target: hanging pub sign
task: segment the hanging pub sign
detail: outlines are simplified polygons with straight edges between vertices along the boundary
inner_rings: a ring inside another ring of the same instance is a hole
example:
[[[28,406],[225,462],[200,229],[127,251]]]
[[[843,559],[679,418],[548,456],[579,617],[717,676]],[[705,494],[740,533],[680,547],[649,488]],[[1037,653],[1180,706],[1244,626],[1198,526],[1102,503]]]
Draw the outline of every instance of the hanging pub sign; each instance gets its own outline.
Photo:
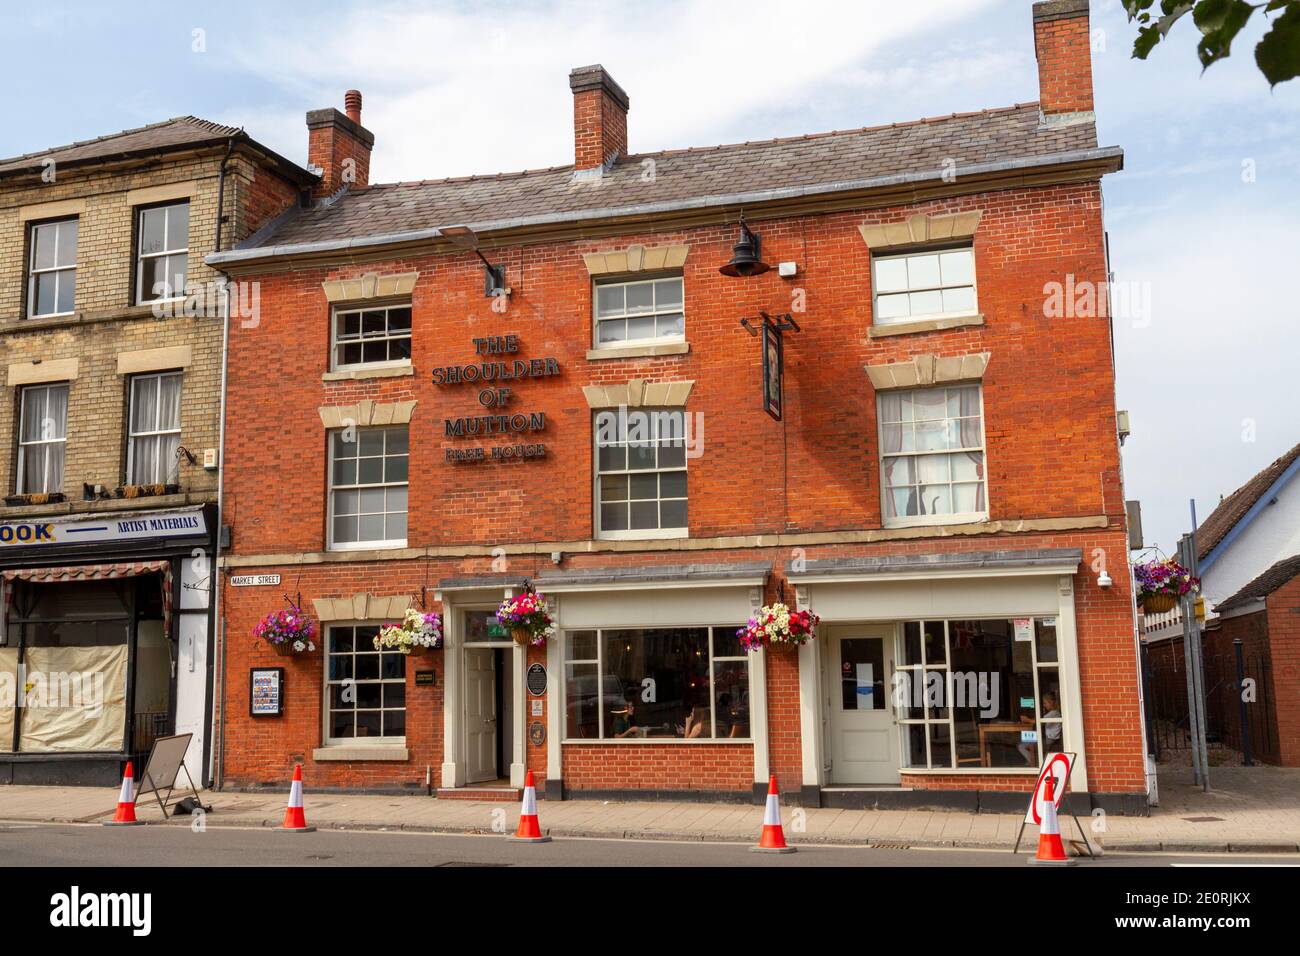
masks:
[[[763,409],[775,420],[782,421],[784,406],[784,349],[783,336],[786,331],[800,331],[799,327],[790,314],[773,317],[762,311],[762,323],[758,329],[748,318],[742,319],[740,324],[751,334],[760,337],[762,349],[762,385]]]
[[[514,383],[558,375],[560,371],[558,360],[552,357],[527,359],[516,357],[520,351],[519,336],[511,334],[472,339],[478,363],[438,367],[431,371],[432,383],[440,386],[473,385],[478,387],[477,401],[487,414],[444,419],[444,438],[449,439],[519,436],[523,439],[546,430],[545,412],[511,410],[508,406],[514,399]],[[534,440],[521,440],[511,443],[465,448],[445,448],[445,461],[454,463],[499,462],[546,457],[546,444]]]

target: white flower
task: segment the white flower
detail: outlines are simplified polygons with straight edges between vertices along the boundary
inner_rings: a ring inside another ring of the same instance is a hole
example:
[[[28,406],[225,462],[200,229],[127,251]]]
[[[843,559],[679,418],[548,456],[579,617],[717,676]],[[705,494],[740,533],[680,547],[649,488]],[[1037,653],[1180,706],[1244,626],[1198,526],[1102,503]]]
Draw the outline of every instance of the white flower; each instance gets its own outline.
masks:
[[[296,640],[293,645],[293,650],[296,652],[302,652],[306,647],[305,643],[301,640]]]

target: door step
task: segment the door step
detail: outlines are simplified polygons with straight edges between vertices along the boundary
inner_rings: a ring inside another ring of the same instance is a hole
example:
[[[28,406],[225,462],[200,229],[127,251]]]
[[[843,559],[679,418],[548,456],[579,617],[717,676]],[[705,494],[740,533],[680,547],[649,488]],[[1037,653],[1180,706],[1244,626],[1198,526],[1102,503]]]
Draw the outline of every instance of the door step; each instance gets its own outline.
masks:
[[[458,788],[438,788],[435,792],[437,799],[445,799],[505,803],[519,803],[522,798],[522,789],[509,787],[477,787],[472,785]]]

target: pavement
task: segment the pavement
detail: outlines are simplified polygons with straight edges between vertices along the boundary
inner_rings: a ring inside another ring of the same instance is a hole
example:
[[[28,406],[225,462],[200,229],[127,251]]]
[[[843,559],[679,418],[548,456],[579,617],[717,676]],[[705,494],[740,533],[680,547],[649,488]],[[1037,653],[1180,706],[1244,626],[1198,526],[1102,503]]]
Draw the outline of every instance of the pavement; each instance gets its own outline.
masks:
[[[1269,767],[1212,769],[1210,793],[1190,785],[1190,771],[1173,767],[1159,777],[1160,804],[1149,817],[1108,816],[1082,822],[1108,851],[1199,853],[1300,853],[1300,770]],[[789,843],[889,848],[924,847],[1010,850],[1020,829],[1021,815],[911,810],[852,810],[782,807],[785,833]],[[753,843],[761,829],[762,807],[750,805],[659,802],[572,800],[539,803],[542,832],[555,837]],[[484,834],[514,832],[519,805],[410,796],[313,794],[308,780],[305,803],[307,822],[321,830],[366,830],[452,834]],[[0,786],[0,822],[49,824],[98,823],[113,817],[118,788]],[[202,800],[213,807],[203,820],[208,827],[277,827],[284,818],[285,794],[205,791]],[[148,795],[139,801],[136,814],[145,823],[190,828],[194,818],[181,816],[166,821]],[[1032,849],[1037,835],[1032,825],[1026,829],[1025,842]],[[1072,819],[1062,819],[1063,835],[1074,836]]]

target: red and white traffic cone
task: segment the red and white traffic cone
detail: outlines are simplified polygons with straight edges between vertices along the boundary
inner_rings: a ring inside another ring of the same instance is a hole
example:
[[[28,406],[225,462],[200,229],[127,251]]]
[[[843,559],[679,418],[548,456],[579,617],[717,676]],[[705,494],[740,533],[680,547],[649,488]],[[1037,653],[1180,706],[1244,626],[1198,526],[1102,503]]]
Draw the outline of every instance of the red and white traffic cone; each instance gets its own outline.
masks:
[[[300,833],[313,832],[315,828],[307,825],[305,819],[302,776],[302,769],[301,764],[296,764],[289,797],[288,804],[282,826],[276,829],[281,831]]]
[[[533,770],[526,771],[525,787],[522,800],[521,814],[516,834],[509,838],[512,842],[533,843],[551,842],[551,837],[542,835],[539,824],[534,776]]]
[[[110,826],[128,826],[143,825],[143,821],[137,821],[135,814],[135,798],[133,772],[133,764],[128,760],[125,770],[115,814],[111,821],[105,821],[103,825]]]
[[[793,853],[797,849],[786,844],[781,823],[778,792],[776,776],[772,774],[770,778],[761,837],[758,845],[749,849],[754,852],[779,853]]]
[[[1045,788],[1041,819],[1039,844],[1036,856],[1029,861],[1034,864],[1057,865],[1075,865],[1076,861],[1067,856],[1062,841],[1054,797],[1054,778],[1049,772],[1044,779]]]

